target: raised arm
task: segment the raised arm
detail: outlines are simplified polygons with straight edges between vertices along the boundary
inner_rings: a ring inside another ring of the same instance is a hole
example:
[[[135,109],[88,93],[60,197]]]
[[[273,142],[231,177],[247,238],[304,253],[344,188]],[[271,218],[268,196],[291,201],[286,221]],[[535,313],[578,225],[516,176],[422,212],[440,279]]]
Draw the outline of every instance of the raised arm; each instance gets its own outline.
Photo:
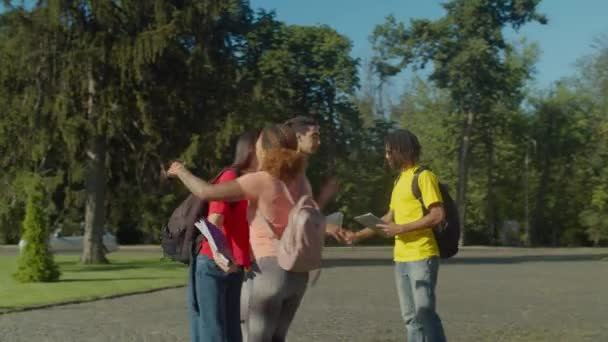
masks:
[[[167,173],[168,176],[179,178],[186,187],[196,196],[207,201],[226,201],[230,202],[245,199],[246,195],[243,189],[238,182],[235,181],[225,182],[217,184],[210,184],[192,174],[189,170],[186,169],[183,163],[179,162],[173,162]]]

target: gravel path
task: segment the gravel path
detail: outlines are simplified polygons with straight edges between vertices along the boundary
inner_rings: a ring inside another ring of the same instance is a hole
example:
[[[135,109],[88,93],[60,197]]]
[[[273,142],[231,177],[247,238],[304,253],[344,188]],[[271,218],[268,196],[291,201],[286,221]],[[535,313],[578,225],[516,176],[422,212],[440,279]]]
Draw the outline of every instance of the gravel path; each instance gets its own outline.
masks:
[[[608,249],[519,249],[467,248],[456,258],[441,265],[438,292],[438,305],[449,341],[608,341],[608,260]],[[289,341],[406,341],[396,297],[389,249],[383,248],[329,249],[326,254],[328,261],[317,286],[309,290],[290,332]],[[189,341],[184,289],[180,288],[147,294],[94,302],[0,315],[0,341]]]

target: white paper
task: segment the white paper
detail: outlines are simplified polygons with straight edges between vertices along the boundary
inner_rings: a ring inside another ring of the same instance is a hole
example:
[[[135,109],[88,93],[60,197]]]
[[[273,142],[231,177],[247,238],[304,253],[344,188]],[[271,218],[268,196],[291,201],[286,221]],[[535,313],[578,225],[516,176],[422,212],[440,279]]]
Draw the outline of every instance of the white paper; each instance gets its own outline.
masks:
[[[195,225],[203,235],[208,242],[210,246],[214,253],[218,255],[225,260],[222,260],[227,263],[229,262],[228,256],[230,256],[231,252],[224,234],[218,227],[210,223],[204,219],[202,219],[195,223]]]
[[[342,227],[343,223],[343,213],[339,212],[336,212],[326,216],[326,223],[340,227]]]
[[[366,213],[366,214],[355,217],[354,219],[366,227],[375,230],[380,230],[380,228],[375,227],[380,224],[385,224],[385,222],[371,213]]]

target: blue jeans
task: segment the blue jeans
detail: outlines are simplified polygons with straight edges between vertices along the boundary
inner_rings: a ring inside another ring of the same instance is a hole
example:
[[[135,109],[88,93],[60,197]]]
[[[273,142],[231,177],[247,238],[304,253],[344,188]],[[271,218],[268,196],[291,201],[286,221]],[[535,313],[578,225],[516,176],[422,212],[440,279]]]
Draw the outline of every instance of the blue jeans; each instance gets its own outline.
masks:
[[[402,314],[406,327],[408,342],[445,342],[446,338],[441,321],[435,309],[435,290],[438,275],[439,261],[437,257],[433,257],[423,260],[411,262],[397,262],[395,265],[395,274],[397,290]]]
[[[188,301],[191,330],[191,342],[242,342],[242,338],[240,326],[240,298],[243,275],[243,271],[227,274],[215,264],[214,260],[204,255],[198,255],[190,270],[191,274],[188,289]],[[193,307],[192,275],[195,279],[194,289],[198,306],[198,314]]]

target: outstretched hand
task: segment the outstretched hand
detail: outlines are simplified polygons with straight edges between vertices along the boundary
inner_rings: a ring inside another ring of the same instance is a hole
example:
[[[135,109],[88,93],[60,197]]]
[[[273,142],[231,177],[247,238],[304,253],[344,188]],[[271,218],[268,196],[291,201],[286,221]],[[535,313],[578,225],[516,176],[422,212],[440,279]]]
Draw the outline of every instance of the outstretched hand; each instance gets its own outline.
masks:
[[[351,230],[344,230],[346,233],[346,244],[350,246],[352,246],[356,244],[359,240],[356,232],[354,232]]]
[[[167,176],[170,177],[176,177],[182,171],[186,169],[185,164],[182,162],[178,161],[174,161],[166,172]]]
[[[347,244],[349,239],[352,232],[351,232],[340,227],[335,225],[329,224],[327,224],[326,230],[327,234],[333,237],[338,242],[343,244]]]

